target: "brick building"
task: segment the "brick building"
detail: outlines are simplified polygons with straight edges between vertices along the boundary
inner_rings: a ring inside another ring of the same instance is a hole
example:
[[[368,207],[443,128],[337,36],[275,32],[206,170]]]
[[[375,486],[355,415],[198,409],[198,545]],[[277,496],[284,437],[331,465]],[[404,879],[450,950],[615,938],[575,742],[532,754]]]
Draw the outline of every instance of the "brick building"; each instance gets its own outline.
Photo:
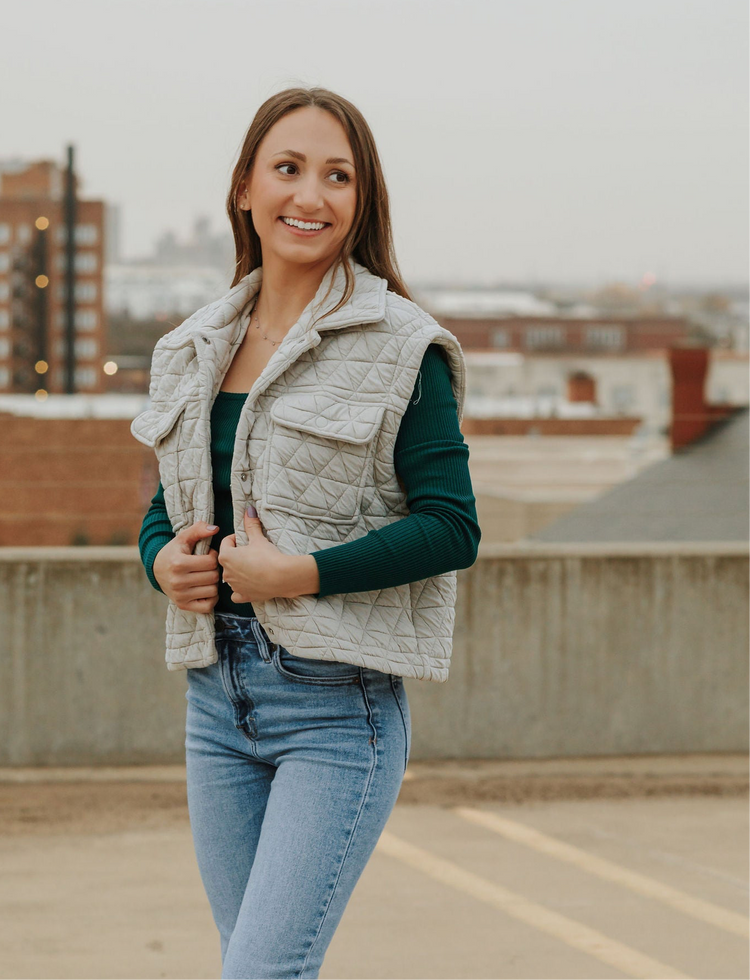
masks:
[[[688,322],[682,317],[599,317],[595,319],[552,316],[460,317],[441,314],[437,318],[443,327],[454,333],[465,350],[501,350],[527,353],[544,352],[623,354],[679,346],[688,338],[690,331]]]
[[[0,162],[0,393],[64,392],[65,388],[65,282],[64,169],[52,160],[31,162]],[[95,393],[103,390],[102,355],[105,350],[105,327],[103,297],[104,233],[104,201],[77,199],[75,235],[75,390]]]
[[[81,417],[89,408],[82,406],[78,417],[55,418],[4,414],[0,405],[0,546],[132,545],[136,543],[141,523],[159,479],[156,458],[153,452],[135,441],[130,432],[130,418]],[[72,396],[49,396],[44,405],[49,405],[52,399]]]

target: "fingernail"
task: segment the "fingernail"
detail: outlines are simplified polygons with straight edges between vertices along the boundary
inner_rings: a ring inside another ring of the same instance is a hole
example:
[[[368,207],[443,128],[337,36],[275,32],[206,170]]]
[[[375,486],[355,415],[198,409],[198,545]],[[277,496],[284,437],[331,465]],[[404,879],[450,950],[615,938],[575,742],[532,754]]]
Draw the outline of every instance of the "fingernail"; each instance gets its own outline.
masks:
[[[218,526],[217,525],[209,524],[211,525],[207,525],[207,530],[211,532],[214,532],[218,530]]]
[[[246,508],[246,513],[248,517],[253,518],[257,518],[257,512],[252,504],[248,504]]]

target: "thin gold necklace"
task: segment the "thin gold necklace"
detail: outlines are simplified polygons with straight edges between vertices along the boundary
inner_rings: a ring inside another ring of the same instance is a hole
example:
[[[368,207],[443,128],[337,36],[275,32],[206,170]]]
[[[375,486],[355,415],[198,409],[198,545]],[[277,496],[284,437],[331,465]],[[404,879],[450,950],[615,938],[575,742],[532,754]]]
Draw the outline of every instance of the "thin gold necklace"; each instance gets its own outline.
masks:
[[[272,340],[263,332],[261,328],[259,319],[256,312],[254,317],[256,324],[256,328],[259,332],[262,338],[270,343],[274,346],[278,346],[282,342],[283,338],[279,341]],[[255,307],[253,313],[257,309],[258,301],[256,301]],[[253,318],[251,317],[251,323]]]

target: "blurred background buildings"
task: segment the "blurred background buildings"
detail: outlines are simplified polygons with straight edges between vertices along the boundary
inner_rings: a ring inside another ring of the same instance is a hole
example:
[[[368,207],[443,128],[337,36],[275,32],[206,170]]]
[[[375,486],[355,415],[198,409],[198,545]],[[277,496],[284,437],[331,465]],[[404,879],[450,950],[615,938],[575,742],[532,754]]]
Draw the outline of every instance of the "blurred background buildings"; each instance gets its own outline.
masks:
[[[406,683],[414,716],[414,759],[492,759],[746,751],[748,710],[748,463],[747,4],[701,0],[546,0],[449,3],[445,0],[237,4],[225,2],[161,2],[8,3],[4,57],[14,92],[6,101],[0,150],[0,580],[0,761],[6,766],[131,764],[184,761],[184,685],[163,664],[164,597],[149,586],[134,544],[158,479],[155,455],[130,436],[130,420],[147,405],[150,357],[158,338],[229,288],[235,258],[223,201],[243,134],[265,98],[289,86],[323,85],[354,101],[371,126],[386,173],[398,263],[414,299],[460,339],[467,361],[468,389],[463,426],[483,536],[477,563],[460,572],[450,684]]]
[[[671,457],[749,405],[747,289],[712,290],[671,288],[648,274],[636,283],[617,282],[577,287],[554,284],[499,283],[496,288],[447,288],[428,283],[409,283],[416,300],[460,340],[467,357],[468,393],[463,431],[470,446],[472,474],[485,543],[522,541]],[[147,402],[150,355],[157,339],[201,306],[223,294],[231,283],[234,247],[230,233],[214,233],[207,218],[198,216],[186,241],[167,231],[157,239],[151,255],[124,260],[119,239],[121,208],[75,194],[73,391],[66,388],[66,247],[65,168],[53,160],[0,160],[0,545],[133,544],[158,479],[154,456],[131,438],[128,424]],[[734,465],[735,494],[743,492],[742,468]],[[738,447],[723,440],[717,443],[719,453],[736,453]],[[666,516],[670,509],[670,491],[659,497]],[[747,521],[737,519],[732,535],[740,534]]]

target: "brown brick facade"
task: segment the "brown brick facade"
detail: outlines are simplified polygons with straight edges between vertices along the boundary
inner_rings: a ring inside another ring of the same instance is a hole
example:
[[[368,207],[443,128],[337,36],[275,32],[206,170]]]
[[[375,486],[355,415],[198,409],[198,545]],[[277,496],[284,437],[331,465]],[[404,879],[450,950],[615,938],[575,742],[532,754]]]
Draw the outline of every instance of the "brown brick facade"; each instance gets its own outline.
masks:
[[[135,544],[143,517],[158,484],[158,474],[154,452],[132,439],[129,419],[45,419],[0,415],[0,546],[39,546]]]
[[[527,353],[583,353],[624,354],[664,348],[682,344],[689,334],[689,325],[685,319],[676,317],[600,317],[595,319],[558,317],[536,317],[455,318],[440,315],[437,321],[456,336],[465,350],[500,350]]]
[[[53,161],[38,161],[19,171],[0,172],[0,392],[63,392],[65,388],[64,272],[65,254],[63,171]],[[106,330],[103,296],[104,274],[104,202],[78,199],[76,219],[76,391],[94,393],[104,390],[102,363],[106,347]],[[41,287],[36,280],[42,268],[49,281]],[[49,369],[40,374],[34,366],[44,360]]]

